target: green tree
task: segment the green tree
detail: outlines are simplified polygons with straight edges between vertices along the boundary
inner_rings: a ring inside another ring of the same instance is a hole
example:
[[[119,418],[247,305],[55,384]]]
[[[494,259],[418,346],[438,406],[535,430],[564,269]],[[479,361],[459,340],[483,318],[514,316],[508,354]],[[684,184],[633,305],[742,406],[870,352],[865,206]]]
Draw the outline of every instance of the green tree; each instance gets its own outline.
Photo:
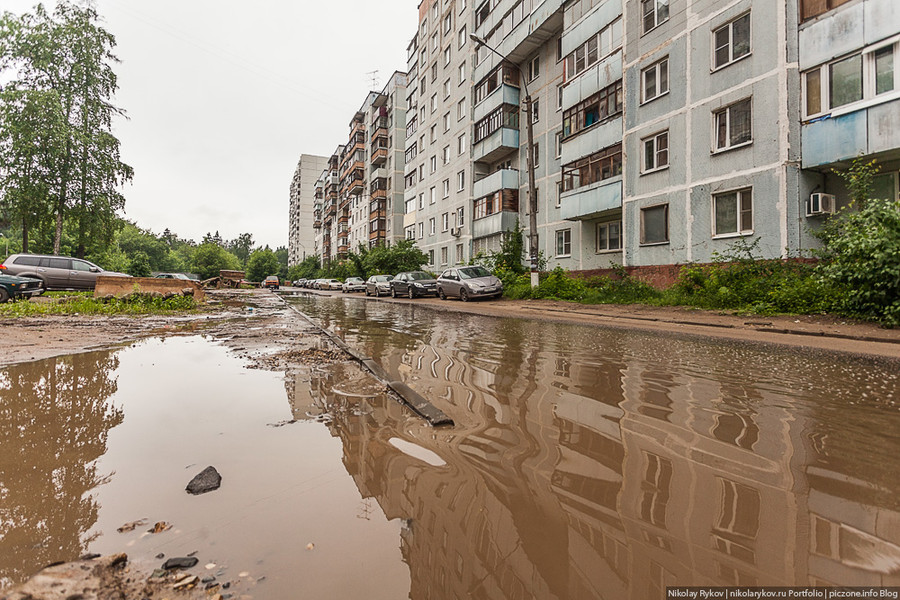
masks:
[[[235,239],[228,242],[227,241],[226,248],[236,256],[240,260],[242,264],[246,266],[253,246],[253,237],[251,233],[241,233]]]
[[[274,252],[279,264],[279,268],[277,272],[280,278],[284,279],[287,277],[289,252],[287,247],[281,246],[276,248]]]
[[[258,249],[253,252],[248,260],[247,277],[252,281],[263,281],[267,276],[278,274],[280,267],[278,259],[275,252],[267,247],[264,249]]]
[[[391,246],[378,245],[370,249],[363,260],[365,271],[370,274],[395,274],[403,271],[418,270],[427,262],[428,258],[426,254],[416,247],[414,240],[403,240]]]
[[[128,268],[127,273],[135,277],[149,277],[151,274],[150,261],[148,255],[142,251],[138,251],[131,256]]]
[[[192,256],[191,270],[203,279],[207,279],[213,277],[218,276],[220,270],[236,270],[240,269],[240,262],[235,256],[217,244],[210,242],[206,242],[197,247]]]
[[[110,244],[113,230],[109,226],[116,212],[124,207],[124,199],[118,190],[122,184],[133,177],[132,169],[119,159],[119,140],[111,133],[113,117],[124,113],[110,102],[117,88],[117,79],[111,65],[118,61],[111,51],[115,46],[115,37],[99,26],[100,16],[91,5],[80,6],[60,0],[51,16],[39,3],[33,13],[26,13],[19,18],[7,12],[0,21],[0,69],[16,75],[8,86],[15,90],[47,93],[44,100],[48,120],[47,131],[53,132],[54,142],[50,147],[53,178],[46,195],[51,202],[55,225],[53,236],[53,252],[59,254],[63,241],[63,225],[70,216],[76,230],[76,254],[84,255],[89,244]]]
[[[311,279],[318,277],[321,267],[319,257],[315,255],[308,256],[297,265],[294,266],[290,276],[292,281],[300,278]]]

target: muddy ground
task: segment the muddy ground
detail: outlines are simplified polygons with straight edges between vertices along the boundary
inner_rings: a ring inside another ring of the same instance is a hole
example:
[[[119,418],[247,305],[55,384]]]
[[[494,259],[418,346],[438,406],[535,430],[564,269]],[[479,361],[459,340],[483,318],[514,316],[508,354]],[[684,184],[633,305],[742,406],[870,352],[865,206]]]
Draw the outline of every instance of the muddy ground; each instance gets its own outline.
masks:
[[[193,315],[136,317],[43,317],[0,321],[0,335],[4,342],[0,366],[126,344],[144,337],[200,334],[220,341],[255,367],[284,372],[304,363],[341,361],[350,358],[312,323],[287,306],[279,295],[263,290],[211,292],[204,310]],[[872,324],[824,317],[802,316],[757,317],[688,309],[633,306],[590,306],[550,301],[486,301],[465,303],[428,298],[411,301],[439,310],[582,323],[593,323],[607,327],[641,329],[682,335],[732,339],[789,346],[799,351],[833,351],[900,360],[900,330],[884,329]],[[178,574],[151,574],[129,566],[124,555],[59,565],[42,571],[24,585],[0,593],[0,600],[33,600],[57,598],[210,597],[219,590],[206,591],[199,581],[181,582]],[[411,302],[407,299],[365,298],[356,293],[352,301]],[[339,293],[284,290],[280,293],[312,293],[335,296]]]
[[[205,312],[187,316],[109,317],[47,316],[0,321],[0,337],[3,341],[0,365],[47,358],[72,353],[111,347],[145,337],[185,334],[206,334],[228,341],[230,346],[253,360],[265,362],[268,368],[281,369],[290,360],[267,356],[266,348],[281,346],[287,351],[298,345],[300,349],[310,347],[297,332],[314,331],[306,320],[286,306],[279,296],[267,290],[211,291]],[[462,303],[457,300],[369,298],[354,293],[354,301],[413,302],[441,310],[466,312],[494,316],[515,316],[525,318],[596,324],[608,327],[639,329],[779,345],[900,359],[900,329],[884,329],[875,324],[824,316],[753,316],[675,307],[662,308],[636,305],[584,305],[546,300],[499,300]],[[313,293],[321,295],[341,295],[337,292],[298,291],[295,293]]]

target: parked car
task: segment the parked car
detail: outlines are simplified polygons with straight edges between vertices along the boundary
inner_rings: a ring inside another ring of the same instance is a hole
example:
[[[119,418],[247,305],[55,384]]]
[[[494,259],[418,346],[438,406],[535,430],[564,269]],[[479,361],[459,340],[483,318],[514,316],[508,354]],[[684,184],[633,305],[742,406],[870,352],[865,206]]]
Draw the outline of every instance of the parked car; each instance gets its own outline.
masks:
[[[437,296],[436,280],[429,274],[423,271],[411,271],[397,274],[390,282],[391,296],[395,298],[399,296],[406,296],[411,299],[419,296],[430,295]]]
[[[127,274],[104,270],[98,266],[86,260],[62,256],[27,254],[12,254],[3,263],[5,274],[38,279],[42,282],[42,287],[47,290],[63,290],[67,289],[82,290],[93,290],[98,276],[111,276],[128,277]]]
[[[490,297],[500,296],[503,291],[503,283],[482,266],[467,266],[465,267],[451,268],[444,271],[437,280],[437,294],[443,300],[450,296],[458,297],[465,302],[471,298]]]
[[[342,290],[342,283],[340,280],[332,278],[328,278],[320,280],[318,285],[318,289],[323,290]]]
[[[349,293],[361,291],[365,291],[365,280],[359,277],[348,277],[343,284],[341,289],[342,293]]]
[[[5,274],[5,269],[0,271],[0,303],[4,303],[13,298],[13,300],[24,297],[29,297],[33,295],[39,295],[43,290],[39,279],[19,277]]]
[[[304,284],[307,280],[305,278],[301,278],[294,281],[293,284],[294,287],[304,287]]]
[[[392,276],[388,275],[373,275],[366,281],[365,292],[365,296],[373,295],[377,297],[383,294],[388,295],[390,292],[390,281],[392,280]]]
[[[156,275],[155,274],[155,278],[178,279],[191,281],[191,278],[186,275],[182,273],[160,273]]]
[[[269,289],[273,289],[275,290],[279,289],[280,282],[278,276],[270,275],[263,281],[262,287]]]

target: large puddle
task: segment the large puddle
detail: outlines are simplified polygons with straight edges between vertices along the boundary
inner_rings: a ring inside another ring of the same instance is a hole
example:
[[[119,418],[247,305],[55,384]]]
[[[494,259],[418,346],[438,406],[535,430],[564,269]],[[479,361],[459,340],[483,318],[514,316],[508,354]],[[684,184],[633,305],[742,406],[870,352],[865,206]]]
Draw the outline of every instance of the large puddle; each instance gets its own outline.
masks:
[[[23,580],[36,566],[86,553],[127,551],[132,558],[157,567],[156,555],[177,556],[196,551],[201,565],[256,598],[663,599],[666,585],[896,585],[900,580],[900,385],[896,365],[583,326],[472,316],[352,298],[298,298],[297,305],[435,403],[456,421],[456,427],[430,429],[366,380],[352,364],[310,366],[287,376],[249,369],[225,348],[198,337],[151,340],[120,351],[92,353],[0,369],[0,585]],[[220,490],[194,498],[183,487],[206,465],[215,465],[224,479]],[[121,534],[115,528],[139,518],[149,524]],[[168,532],[145,533],[158,520],[174,524]]]

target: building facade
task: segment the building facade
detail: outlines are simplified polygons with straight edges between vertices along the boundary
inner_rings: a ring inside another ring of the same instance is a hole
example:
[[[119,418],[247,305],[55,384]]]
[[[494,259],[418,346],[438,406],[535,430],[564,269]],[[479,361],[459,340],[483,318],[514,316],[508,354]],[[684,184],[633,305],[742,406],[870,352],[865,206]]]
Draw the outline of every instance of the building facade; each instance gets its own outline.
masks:
[[[317,254],[315,242],[315,197],[316,183],[327,162],[327,157],[306,154],[302,154],[294,173],[290,187],[288,265],[300,264],[307,256],[312,256]]]
[[[830,214],[848,202],[848,193],[839,175],[857,155],[877,159],[881,167],[872,193],[887,198],[900,197],[900,5],[891,0],[736,0],[726,3],[703,0],[481,0],[423,0],[419,6],[418,30],[408,46],[407,74],[397,74],[381,94],[371,93],[352,122],[350,143],[336,150],[340,205],[329,222],[328,195],[335,168],[323,174],[320,192],[325,203],[316,250],[333,259],[359,244],[411,239],[428,255],[427,268],[436,272],[498,250],[504,234],[520,224],[528,241],[530,212],[526,104],[531,100],[537,213],[537,244],[545,267],[576,270],[705,262],[743,247],[764,258],[802,256],[818,243],[813,234]]]

